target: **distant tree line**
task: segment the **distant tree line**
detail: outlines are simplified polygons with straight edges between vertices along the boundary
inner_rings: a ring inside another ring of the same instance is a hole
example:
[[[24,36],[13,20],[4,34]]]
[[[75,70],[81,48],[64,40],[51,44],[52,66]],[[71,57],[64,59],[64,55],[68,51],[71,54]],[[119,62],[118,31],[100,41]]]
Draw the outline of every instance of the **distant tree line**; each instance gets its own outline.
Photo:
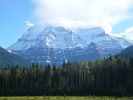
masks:
[[[53,65],[54,66],[49,65],[49,64],[44,67],[33,63],[31,67],[23,67],[18,65],[16,66],[10,66],[2,68],[0,68],[0,95],[21,95],[72,95],[99,95],[120,96],[128,96],[133,95],[133,57],[129,58],[120,58],[116,56],[117,57],[110,57],[107,59],[102,60],[92,61],[77,63],[65,63],[60,67]]]

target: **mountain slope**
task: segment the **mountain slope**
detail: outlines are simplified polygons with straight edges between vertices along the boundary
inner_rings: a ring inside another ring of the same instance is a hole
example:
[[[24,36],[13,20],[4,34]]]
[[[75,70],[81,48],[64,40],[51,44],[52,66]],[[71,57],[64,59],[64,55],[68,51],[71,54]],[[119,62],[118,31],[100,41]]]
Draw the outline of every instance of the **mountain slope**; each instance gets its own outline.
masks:
[[[42,64],[51,63],[61,64],[64,60],[75,61],[83,61],[100,59],[101,58],[108,57],[110,54],[113,55],[120,53],[122,50],[131,45],[129,42],[122,38],[119,38],[113,37],[105,33],[105,31],[100,27],[78,28],[72,29],[68,29],[60,26],[43,26],[45,27],[41,30],[36,27],[31,27],[31,28],[27,30],[27,32],[23,34],[21,38],[14,44],[7,49],[11,50],[14,53],[19,55],[27,59],[29,59],[33,61],[34,62],[38,62]]]
[[[29,64],[31,63],[26,60],[14,54],[12,54],[6,50],[0,47],[0,67],[4,66],[13,65],[18,65],[16,64],[21,65],[31,65]]]
[[[131,46],[127,48],[120,53],[119,56],[122,56],[133,57],[133,46]]]

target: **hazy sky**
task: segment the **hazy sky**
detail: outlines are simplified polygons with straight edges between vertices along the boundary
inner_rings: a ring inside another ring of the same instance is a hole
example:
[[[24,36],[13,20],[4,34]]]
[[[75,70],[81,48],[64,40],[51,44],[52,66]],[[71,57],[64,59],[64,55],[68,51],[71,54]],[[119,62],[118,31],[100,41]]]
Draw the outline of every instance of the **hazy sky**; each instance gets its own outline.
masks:
[[[87,25],[98,25],[104,28],[107,33],[112,34],[122,35],[123,36],[132,39],[133,37],[133,0],[0,0],[0,46],[6,48],[15,42],[23,33],[29,27],[41,22],[41,24],[48,22],[56,24],[60,24],[66,26]]]

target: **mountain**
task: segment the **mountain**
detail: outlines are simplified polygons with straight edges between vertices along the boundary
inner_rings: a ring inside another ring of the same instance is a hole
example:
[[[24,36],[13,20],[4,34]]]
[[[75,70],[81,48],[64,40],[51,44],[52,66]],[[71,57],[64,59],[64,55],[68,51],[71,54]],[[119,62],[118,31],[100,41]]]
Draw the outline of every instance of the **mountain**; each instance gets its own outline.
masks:
[[[26,60],[16,55],[11,53],[4,49],[0,47],[0,67],[11,65],[18,65],[16,64],[21,65],[31,65],[29,64],[31,63]]]
[[[120,53],[122,50],[131,45],[130,43],[123,38],[119,38],[117,37],[111,36],[105,33],[104,29],[100,27],[83,27],[70,29],[62,27],[63,26],[43,26],[45,27],[41,29],[38,27],[32,27],[27,30],[17,42],[9,47],[8,50],[9,50],[13,51],[11,52],[17,54],[27,59],[29,59],[33,61],[33,62],[37,62],[41,64],[51,63],[52,64],[60,64],[64,62],[62,61],[83,61],[100,59],[106,57],[108,57],[110,55],[114,55]]]
[[[119,55],[120,56],[124,56],[133,57],[133,46],[131,46],[127,48],[122,51]]]

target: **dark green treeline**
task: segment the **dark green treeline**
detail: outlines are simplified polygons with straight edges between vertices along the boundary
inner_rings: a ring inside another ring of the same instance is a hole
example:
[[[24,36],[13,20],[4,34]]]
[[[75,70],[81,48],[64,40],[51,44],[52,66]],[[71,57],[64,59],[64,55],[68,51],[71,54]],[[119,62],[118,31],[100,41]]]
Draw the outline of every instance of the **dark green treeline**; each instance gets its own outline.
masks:
[[[0,68],[0,95],[52,95],[95,95],[126,96],[133,95],[133,58],[125,58],[111,57],[108,59],[100,60],[93,62],[72,63],[69,63],[65,64],[65,63],[60,67],[53,65],[54,66],[47,65],[44,67],[37,65],[39,64],[34,64],[30,67],[12,66],[11,66],[4,68]]]

